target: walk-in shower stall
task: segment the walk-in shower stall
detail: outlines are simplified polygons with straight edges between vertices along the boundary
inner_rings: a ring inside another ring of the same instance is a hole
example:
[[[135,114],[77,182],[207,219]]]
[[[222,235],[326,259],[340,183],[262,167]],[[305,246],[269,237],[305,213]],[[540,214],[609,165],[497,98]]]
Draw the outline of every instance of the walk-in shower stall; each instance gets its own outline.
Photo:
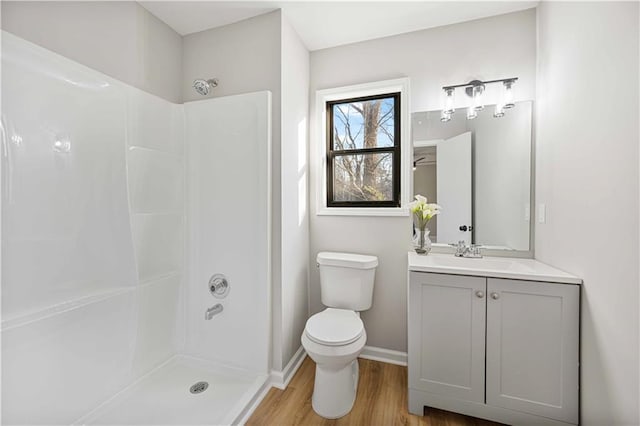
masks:
[[[262,92],[174,104],[144,92],[7,33],[2,32],[2,143],[1,147],[2,213],[2,424],[230,424],[242,420],[267,378],[270,334],[270,93]]]

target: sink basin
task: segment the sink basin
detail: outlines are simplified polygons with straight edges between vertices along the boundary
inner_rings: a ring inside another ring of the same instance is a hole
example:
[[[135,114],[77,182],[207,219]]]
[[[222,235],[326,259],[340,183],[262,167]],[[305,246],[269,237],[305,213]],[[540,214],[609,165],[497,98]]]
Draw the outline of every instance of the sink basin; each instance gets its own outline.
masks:
[[[465,258],[450,256],[432,256],[431,260],[434,265],[456,268],[465,268],[477,270],[479,269],[486,270],[517,270],[530,269],[523,265],[515,262],[509,259],[479,258]]]
[[[572,275],[533,259],[488,257],[480,258],[464,258],[456,257],[451,254],[433,253],[423,257],[410,251],[409,256],[409,270],[414,271],[441,273],[459,275],[481,276],[539,281],[581,284],[582,280]]]

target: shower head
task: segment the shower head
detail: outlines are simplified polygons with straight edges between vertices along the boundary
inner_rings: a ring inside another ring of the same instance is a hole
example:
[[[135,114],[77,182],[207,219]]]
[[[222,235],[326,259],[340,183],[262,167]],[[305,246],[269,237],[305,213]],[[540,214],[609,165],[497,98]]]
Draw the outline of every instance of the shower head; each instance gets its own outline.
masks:
[[[206,80],[202,79],[198,79],[194,80],[193,86],[197,92],[201,95],[205,96],[209,94],[210,90],[218,85],[218,79],[210,79]]]

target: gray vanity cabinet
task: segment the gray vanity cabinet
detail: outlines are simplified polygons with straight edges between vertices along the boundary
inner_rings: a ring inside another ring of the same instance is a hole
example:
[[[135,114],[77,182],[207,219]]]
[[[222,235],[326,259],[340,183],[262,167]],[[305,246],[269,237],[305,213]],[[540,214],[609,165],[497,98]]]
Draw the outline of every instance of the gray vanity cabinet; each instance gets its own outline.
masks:
[[[579,285],[431,273],[411,271],[409,279],[408,357],[409,411],[422,416],[424,405],[512,424],[578,424],[579,342]]]
[[[413,362],[409,363],[409,384],[410,388],[471,401],[484,402],[485,372],[485,305],[486,279],[479,277],[464,277],[449,275],[411,272],[410,312],[415,314],[409,319],[410,333],[408,358]],[[477,296],[480,291],[482,298]]]
[[[487,284],[487,303],[486,400],[487,404],[565,421],[569,423],[578,423],[579,343],[579,286],[570,284],[556,284],[489,278]]]

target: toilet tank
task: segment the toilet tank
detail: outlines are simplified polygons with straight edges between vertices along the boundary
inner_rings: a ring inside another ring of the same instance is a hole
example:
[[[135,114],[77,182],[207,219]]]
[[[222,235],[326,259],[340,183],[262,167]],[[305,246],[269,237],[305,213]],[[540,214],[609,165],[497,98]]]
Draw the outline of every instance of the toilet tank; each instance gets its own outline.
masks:
[[[361,311],[369,309],[372,305],[373,288],[376,268],[378,264],[377,256],[347,253],[327,252],[320,252],[317,256],[317,262],[320,272],[321,300],[323,304],[328,307]]]

